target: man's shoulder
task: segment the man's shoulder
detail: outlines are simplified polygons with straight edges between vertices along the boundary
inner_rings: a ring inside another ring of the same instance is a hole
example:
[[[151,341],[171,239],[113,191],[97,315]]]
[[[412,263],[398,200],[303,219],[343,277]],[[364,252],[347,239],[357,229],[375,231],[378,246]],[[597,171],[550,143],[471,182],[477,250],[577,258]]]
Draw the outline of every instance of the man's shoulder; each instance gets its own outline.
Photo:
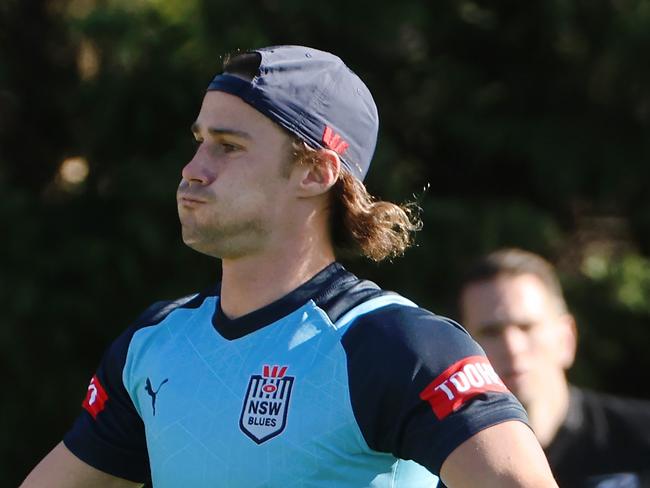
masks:
[[[357,279],[344,286],[340,286],[338,292],[330,295],[327,300],[316,300],[317,305],[325,311],[337,330],[341,331],[342,343],[348,354],[370,354],[376,358],[381,358],[388,354],[416,358],[435,356],[440,364],[451,364],[459,358],[480,355],[484,353],[461,325],[449,318],[438,315],[418,305],[398,293],[382,289],[373,282]]]
[[[121,344],[127,346],[135,334],[142,329],[159,325],[174,312],[183,309],[197,309],[205,303],[206,299],[217,296],[217,292],[213,289],[184,296],[174,299],[157,301],[146,308],[122,333],[115,341],[116,345]]]
[[[323,287],[313,299],[314,303],[327,314],[332,323],[336,323],[351,310],[372,299],[381,296],[392,293],[383,290],[374,282],[357,278],[356,276],[344,270],[336,279],[331,281],[328,285]]]
[[[545,450],[552,468],[561,486],[597,486],[597,482],[613,481],[615,477],[624,474],[644,480],[650,475],[647,461],[650,455],[650,401],[619,396],[571,386],[570,407],[564,422],[551,444]],[[646,486],[631,483],[629,486]]]
[[[199,308],[207,298],[216,296],[215,292],[211,290],[205,292],[195,293],[171,300],[162,300],[154,303],[144,310],[132,325],[132,327],[139,328],[158,324],[166,318],[171,313],[179,309],[186,309]]]
[[[627,452],[643,450],[646,454],[650,454],[650,401],[625,397],[571,386],[569,410],[563,425],[551,446],[551,451],[555,448],[559,449],[563,446],[581,444],[597,453],[610,453],[614,451]]]
[[[352,320],[344,334],[343,341],[349,345],[357,343],[362,344],[370,342],[377,343],[382,342],[389,350],[405,349],[417,355],[430,355],[434,348],[441,359],[449,354],[449,359],[467,355],[483,354],[480,349],[461,325],[449,318],[441,316],[407,301],[400,296],[395,294],[380,297],[387,302],[382,306],[356,317]]]
[[[396,292],[384,289],[371,281],[358,278],[350,273],[346,273],[339,279],[323,290],[313,301],[327,314],[330,320],[340,328],[362,321],[366,327],[385,327],[390,328],[399,323],[412,324],[422,322],[429,324],[433,321],[444,327],[451,327],[465,332],[461,326],[452,320],[438,315],[424,308],[420,307],[412,301]]]
[[[636,424],[643,418],[644,423],[650,426],[650,400],[635,398],[596,391],[585,388],[579,388],[573,386],[571,390],[572,396],[572,402],[575,402],[583,412],[583,414],[588,416],[588,420],[601,419],[608,421],[617,421]]]

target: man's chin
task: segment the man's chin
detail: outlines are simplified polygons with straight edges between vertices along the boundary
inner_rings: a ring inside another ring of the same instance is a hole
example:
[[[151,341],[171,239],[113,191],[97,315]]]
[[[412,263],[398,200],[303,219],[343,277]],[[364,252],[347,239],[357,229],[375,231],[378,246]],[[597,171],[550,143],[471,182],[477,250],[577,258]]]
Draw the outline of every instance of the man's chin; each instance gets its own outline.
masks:
[[[267,234],[260,225],[255,226],[249,225],[232,226],[228,228],[208,228],[196,226],[182,225],[182,240],[187,246],[200,253],[220,259],[237,259],[259,252]]]
[[[184,232],[183,233],[182,239],[185,245],[197,252],[213,257],[220,257],[214,253],[214,249],[211,248],[205,240],[199,239],[192,235],[189,235]]]
[[[529,387],[525,386],[510,386],[506,385],[510,391],[519,401],[525,408],[533,402],[535,396],[533,391]]]
[[[523,374],[512,374],[502,378],[507,388],[518,398],[522,401],[524,401],[521,399],[527,397],[530,389],[528,383],[525,378]]]

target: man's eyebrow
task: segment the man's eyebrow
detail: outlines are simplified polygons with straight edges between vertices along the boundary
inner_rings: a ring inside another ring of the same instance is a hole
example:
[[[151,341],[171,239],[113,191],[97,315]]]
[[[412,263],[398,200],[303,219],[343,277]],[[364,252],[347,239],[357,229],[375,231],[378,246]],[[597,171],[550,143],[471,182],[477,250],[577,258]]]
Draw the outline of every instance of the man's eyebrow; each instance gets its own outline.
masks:
[[[213,136],[228,135],[239,137],[246,139],[252,139],[251,135],[247,132],[233,129],[214,127],[208,127],[207,130],[209,134]],[[200,132],[200,127],[198,123],[193,123],[191,127],[191,133],[196,134]]]
[[[513,325],[517,327],[521,327],[528,328],[534,326],[535,322],[531,320],[496,320],[494,321],[486,322],[479,325],[480,331],[486,330],[493,331],[501,330],[509,325]]]
[[[495,331],[500,330],[506,327],[506,323],[502,321],[491,321],[489,322],[481,323],[473,327],[476,333],[480,333],[484,331]]]

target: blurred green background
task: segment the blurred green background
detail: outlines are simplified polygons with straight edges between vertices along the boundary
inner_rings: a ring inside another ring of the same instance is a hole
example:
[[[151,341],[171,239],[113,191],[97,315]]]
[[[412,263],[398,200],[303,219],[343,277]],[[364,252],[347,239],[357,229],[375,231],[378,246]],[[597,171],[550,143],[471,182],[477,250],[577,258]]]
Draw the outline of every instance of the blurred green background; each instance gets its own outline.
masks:
[[[0,326],[0,363],[3,395],[0,404],[0,477],[3,486],[16,485],[63,434],[77,414],[89,380],[107,344],[151,302],[191,293],[218,281],[219,264],[182,246],[173,198],[183,164],[192,156],[193,144],[189,129],[200,106],[203,92],[227,51],[272,44],[304,44],[338,53],[370,86],[381,112],[380,142],[367,184],[373,194],[395,201],[418,200],[425,225],[416,247],[394,263],[378,265],[358,260],[346,263],[348,268],[441,314],[454,315],[454,298],[460,272],[479,254],[502,245],[518,245],[541,253],[559,265],[570,305],[579,319],[581,345],[571,379],[580,384],[633,396],[649,397],[650,335],[650,2],[637,0],[427,1],[330,1],[325,3],[271,0],[0,0]]]

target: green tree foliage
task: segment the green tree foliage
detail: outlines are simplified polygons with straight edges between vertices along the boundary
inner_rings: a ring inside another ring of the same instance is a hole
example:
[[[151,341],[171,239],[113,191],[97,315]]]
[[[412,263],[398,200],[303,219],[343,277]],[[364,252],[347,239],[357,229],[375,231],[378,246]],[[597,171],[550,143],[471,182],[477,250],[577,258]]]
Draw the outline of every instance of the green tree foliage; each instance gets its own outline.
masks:
[[[189,128],[199,108],[203,91],[227,51],[271,44],[304,44],[338,53],[368,83],[381,110],[381,139],[367,186],[380,197],[400,201],[416,199],[423,210],[424,228],[414,249],[392,264],[347,263],[353,270],[412,297],[434,311],[453,315],[457,279],[471,258],[500,245],[517,245],[543,253],[558,262],[581,329],[581,350],[572,377],[583,384],[637,396],[650,396],[640,372],[650,370],[650,260],[649,135],[650,101],[650,2],[645,0],[449,1],[355,2],[333,0],[323,5],[295,0],[101,0],[4,0],[0,5],[0,257],[0,297],[3,309],[0,343],[5,399],[0,406],[0,479],[15,486],[33,464],[59,440],[78,411],[88,381],[105,347],[151,302],[194,292],[218,281],[219,264],[185,248],[180,241],[174,198],[181,167],[193,153]]]

